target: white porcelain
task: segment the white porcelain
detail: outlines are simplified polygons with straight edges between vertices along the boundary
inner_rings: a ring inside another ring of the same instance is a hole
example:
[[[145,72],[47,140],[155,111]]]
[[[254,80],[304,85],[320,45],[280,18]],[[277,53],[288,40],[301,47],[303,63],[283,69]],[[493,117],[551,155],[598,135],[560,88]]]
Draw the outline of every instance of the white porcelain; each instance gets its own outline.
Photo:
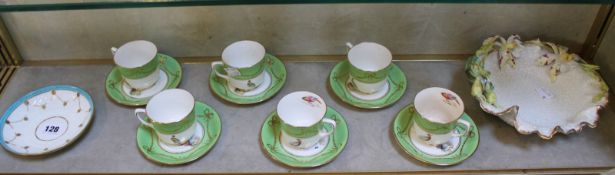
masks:
[[[164,142],[159,141],[158,143],[161,148],[162,149],[170,153],[178,154],[181,153],[187,152],[193,149],[194,145],[198,145],[203,139],[206,133],[205,132],[204,128],[199,122],[195,122],[194,127],[195,125],[194,134],[186,143],[179,145],[174,144],[170,145]]]
[[[254,96],[262,93],[266,91],[272,83],[271,76],[267,71],[263,71],[264,79],[261,85],[258,86],[254,89],[247,91],[241,90],[241,88],[234,87],[231,83],[227,84],[227,88],[233,93],[240,96],[244,96],[246,97],[250,96]]]
[[[135,110],[135,114],[140,121],[146,126],[153,127],[152,123],[157,123],[166,124],[178,122],[189,116],[194,108],[195,103],[195,99],[188,91],[181,89],[167,89],[157,94],[150,99],[145,109],[139,108]],[[156,132],[160,140],[170,145],[178,145],[170,138],[174,137],[179,140],[179,144],[187,143],[194,134],[197,122],[195,120],[194,124],[187,129],[179,133],[173,134],[165,134]],[[143,117],[145,114],[152,122],[148,122]]]
[[[248,92],[253,90],[259,87],[264,82],[265,78],[265,72],[267,71],[264,71],[259,75],[251,79],[245,80],[241,80],[230,77],[231,76],[224,75],[216,71],[213,72],[218,76],[223,78],[227,80],[227,86],[231,86],[235,88],[239,88],[242,92]],[[219,61],[214,61],[216,62],[212,62],[212,70],[213,68],[214,70],[217,65],[221,65],[225,64]],[[234,70],[229,70],[227,67],[226,72],[230,72]]]
[[[225,79],[226,79],[229,85],[247,91],[254,89],[260,86],[263,82],[265,77],[264,72],[254,78],[247,80],[242,80],[234,79],[231,75],[239,73],[237,69],[242,68],[248,68],[260,63],[266,54],[264,46],[257,42],[248,40],[244,40],[235,42],[228,46],[223,50],[222,57],[222,61],[218,61],[212,62],[212,68],[214,68],[218,65],[226,65],[225,71],[227,72],[227,76],[216,71],[214,71],[216,75]],[[251,83],[255,86],[250,86]]]
[[[259,43],[255,41],[245,40],[241,41],[238,41],[231,44],[224,49],[222,55],[222,59],[224,63],[231,67],[238,68],[247,68],[255,65],[263,59],[265,55],[265,48]]]
[[[134,98],[140,99],[150,97],[165,89],[166,85],[169,82],[167,74],[161,69],[158,72],[159,78],[157,82],[151,87],[146,89],[140,90],[136,90],[139,92],[137,93],[133,92],[133,90],[130,85],[129,86],[126,82],[122,83],[122,91],[127,95]]]
[[[426,119],[434,123],[446,124],[453,122],[463,125],[467,132],[472,125],[464,120],[460,119],[464,111],[464,104],[460,97],[454,92],[444,88],[436,87],[431,87],[422,90],[415,96],[414,103],[417,113]],[[445,143],[453,137],[458,137],[468,133],[455,133],[455,129],[448,133],[442,134],[434,134],[425,131],[419,127],[415,123],[413,127],[422,138],[429,138],[424,140],[431,145],[437,145]]]
[[[2,117],[2,123],[1,132],[2,139],[1,143],[4,148],[13,153],[21,155],[40,155],[53,152],[65,147],[76,140],[85,130],[91,121],[94,113],[94,105],[89,95],[84,91],[74,86],[60,85],[53,85],[36,90],[21,98],[9,107]]]
[[[285,95],[279,102],[277,108],[277,113],[282,122],[293,127],[311,127],[321,122],[331,125],[332,129],[328,131],[326,129],[322,128],[318,134],[312,137],[304,138],[297,138],[287,135],[289,139],[284,139],[282,144],[292,145],[296,145],[295,147],[299,149],[307,149],[313,146],[319,142],[319,140],[327,138],[335,129],[336,125],[335,121],[324,117],[326,112],[327,107],[324,101],[321,97],[314,93],[306,91],[298,91]],[[284,131],[281,132],[286,135]]]
[[[432,147],[438,147],[448,143],[450,143],[451,140],[460,138],[462,136],[467,135],[470,130],[467,129],[471,128],[471,124],[465,120],[459,119],[458,122],[460,122],[463,126],[464,124],[464,133],[460,133],[455,129],[448,133],[442,134],[436,134],[430,133],[424,130],[415,123],[411,126],[412,133],[409,134],[416,134],[413,136],[411,135],[411,137],[416,137],[420,140],[425,144],[429,145]]]
[[[387,79],[374,83],[364,83],[357,80],[352,77],[352,75],[349,76],[350,81],[355,85],[356,89],[362,93],[367,94],[373,94],[377,92],[382,92],[383,88],[384,90],[387,83]],[[386,95],[386,90],[385,93]]]
[[[579,132],[586,126],[593,128],[597,126],[599,115],[598,111],[606,106],[608,102],[609,88],[597,72],[598,67],[586,63],[577,55],[568,51],[566,47],[552,43],[538,40],[521,41],[518,36],[510,36],[507,40],[497,35],[493,41],[486,40],[485,44],[494,45],[493,50],[480,51],[485,54],[478,55],[475,63],[469,63],[470,67],[469,72],[480,70],[491,72],[488,76],[478,77],[472,88],[473,96],[477,97],[483,110],[498,117],[515,128],[521,134],[531,134],[535,133],[543,139],[549,139],[558,133],[569,134]],[[502,57],[499,52],[506,49],[510,50],[516,64],[514,67],[507,64],[502,66],[497,59]],[[494,98],[491,102],[477,95],[484,96],[484,94],[473,92],[490,92]],[[555,77],[550,76],[552,66],[558,66],[562,68]],[[508,43],[521,43],[512,48],[502,47]],[[484,66],[475,66],[478,62]]]
[[[321,121],[325,116],[326,111],[327,107],[324,101],[321,97],[314,93],[306,91],[298,91],[287,94],[283,97],[279,102],[277,106],[277,113],[281,120],[285,123],[295,127],[309,127],[314,125]]]
[[[123,79],[127,84],[128,85],[133,88],[136,89],[143,91],[150,89],[158,82],[160,78],[160,74],[158,72],[162,71],[158,68],[153,73],[143,78],[138,79],[134,79],[124,78]]]
[[[438,87],[431,87],[422,90],[415,96],[414,101],[415,108],[418,113],[422,116],[430,121],[438,123],[448,123],[456,120],[460,118],[464,111],[464,104],[460,97],[455,93],[447,89]]]
[[[154,59],[157,53],[157,48],[152,42],[143,40],[137,40],[126,43],[118,48],[112,47],[111,50],[114,56],[113,58],[116,65],[125,68],[137,68],[143,66]],[[139,79],[135,79],[123,78],[131,87],[138,89],[146,89],[151,87],[158,81],[159,77],[158,71],[159,66],[155,72],[143,78]]]
[[[357,90],[351,89],[349,91],[351,95],[359,99],[364,100],[376,100],[381,98],[385,96],[388,92],[390,90],[388,81],[386,80],[389,78],[385,79],[383,87],[379,88],[377,88],[375,92],[369,93],[364,93],[365,90],[362,91],[358,89]],[[356,82],[354,87],[358,88]],[[348,83],[350,83],[351,79],[350,80],[349,78]],[[361,82],[355,81],[359,83]],[[367,85],[365,86],[370,86],[368,85]]]
[[[319,138],[315,137],[313,138],[318,138],[315,140],[310,142],[317,142],[310,147],[306,148],[300,148],[292,144],[293,142],[297,142],[297,138],[288,135],[284,132],[281,132],[281,141],[283,149],[290,154],[297,156],[303,157],[312,156],[322,152],[327,145],[329,141],[328,136],[323,138]]]
[[[374,72],[379,71],[386,68],[391,64],[392,60],[392,53],[385,47],[377,43],[371,42],[362,42],[354,46],[350,43],[345,43],[350,49],[348,53],[348,59],[351,65],[363,71]],[[364,93],[371,94],[379,91],[384,88],[387,79],[374,83],[363,83],[356,80],[350,76],[352,81],[356,86],[358,90]]]
[[[410,136],[411,143],[420,151],[427,154],[434,156],[444,156],[452,153],[460,147],[461,137],[448,137],[448,139],[441,139],[443,144],[433,144],[422,139],[424,135],[425,131],[418,127],[414,124],[411,129]]]

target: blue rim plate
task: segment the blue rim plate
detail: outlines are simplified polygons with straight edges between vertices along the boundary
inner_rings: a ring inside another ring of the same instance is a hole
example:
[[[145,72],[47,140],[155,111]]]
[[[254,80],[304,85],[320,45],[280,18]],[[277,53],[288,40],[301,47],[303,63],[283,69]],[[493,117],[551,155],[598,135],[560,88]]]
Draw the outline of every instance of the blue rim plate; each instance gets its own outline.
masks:
[[[79,87],[68,85],[51,85],[33,91],[21,97],[11,105],[1,117],[0,134],[2,141],[0,144],[8,151],[18,155],[29,156],[42,155],[54,152],[61,149],[74,142],[82,134],[92,121],[94,110],[94,105],[90,95],[85,91]]]

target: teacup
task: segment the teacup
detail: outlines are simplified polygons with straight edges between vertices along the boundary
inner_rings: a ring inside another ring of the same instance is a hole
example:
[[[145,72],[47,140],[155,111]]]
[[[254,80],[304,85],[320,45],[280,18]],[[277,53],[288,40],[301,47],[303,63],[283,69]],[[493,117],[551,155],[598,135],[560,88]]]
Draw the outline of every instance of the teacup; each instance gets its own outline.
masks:
[[[348,53],[348,59],[351,65],[350,68],[350,74],[351,82],[358,91],[368,94],[371,94],[380,91],[385,86],[386,80],[392,60],[392,54],[387,48],[377,43],[369,42],[363,42],[353,46],[351,43],[346,43],[350,49]]]
[[[282,122],[282,133],[281,140],[282,144],[288,145],[298,149],[305,149],[310,148],[317,144],[321,139],[326,138],[335,131],[336,123],[335,121],[324,117],[327,109],[327,107],[323,99],[314,93],[305,91],[298,91],[285,95],[279,102],[277,108],[277,114]],[[331,126],[329,131],[326,126],[327,124]]]
[[[264,80],[265,74],[263,73],[264,69],[263,62],[265,54],[265,49],[260,43],[253,41],[246,40],[233,43],[225,48],[222,54],[222,61],[216,61],[212,63],[212,69],[216,75],[227,80],[230,86],[244,91],[248,91],[257,88]]]
[[[114,56],[114,61],[117,66],[120,73],[124,80],[132,89],[141,90],[147,89],[153,86],[159,79],[159,60],[156,46],[151,42],[143,40],[137,40],[126,43],[118,48],[112,47],[111,50]]]
[[[414,100],[415,108],[417,112],[413,118],[414,124],[412,129],[418,134],[418,138],[433,146],[441,145],[446,143],[454,137],[457,137],[467,135],[471,129],[471,124],[467,121],[460,119],[464,111],[464,104],[460,97],[455,93],[447,89],[437,87],[425,88],[417,94]],[[464,128],[463,132],[457,132],[457,128],[461,126]]]
[[[182,89],[168,89],[157,94],[150,99],[145,109],[141,108],[136,109],[135,112],[136,117],[145,125],[152,128],[156,133],[160,141],[169,145],[182,145],[189,141],[194,134],[197,122],[195,122],[196,118],[194,109],[195,101],[194,97],[187,91]]]

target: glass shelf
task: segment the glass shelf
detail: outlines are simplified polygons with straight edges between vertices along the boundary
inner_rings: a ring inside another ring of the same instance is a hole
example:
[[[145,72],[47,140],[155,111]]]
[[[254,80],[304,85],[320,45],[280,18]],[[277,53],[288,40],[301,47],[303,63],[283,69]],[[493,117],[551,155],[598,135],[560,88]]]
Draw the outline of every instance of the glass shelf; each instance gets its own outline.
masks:
[[[38,11],[67,10],[92,9],[128,8],[163,7],[194,6],[227,5],[248,5],[271,4],[316,4],[339,3],[564,3],[587,4],[606,4],[615,3],[615,0],[382,0],[384,1],[376,0],[148,0],[132,1],[110,0],[0,0],[0,12]]]

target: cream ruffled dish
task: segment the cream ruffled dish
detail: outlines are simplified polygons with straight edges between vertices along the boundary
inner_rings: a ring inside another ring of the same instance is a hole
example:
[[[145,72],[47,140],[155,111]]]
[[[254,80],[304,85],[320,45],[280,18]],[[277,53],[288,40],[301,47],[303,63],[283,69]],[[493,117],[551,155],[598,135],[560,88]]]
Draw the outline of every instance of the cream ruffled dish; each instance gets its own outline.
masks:
[[[522,42],[519,36],[513,35],[506,39],[499,36],[487,38],[480,49],[467,61],[466,72],[472,84],[472,94],[480,103],[481,108],[488,113],[495,115],[516,128],[519,133],[526,134],[537,133],[542,139],[549,139],[559,132],[566,134],[580,131],[584,126],[595,127],[598,120],[597,111],[608,103],[608,86],[596,71],[599,67],[588,64],[575,54],[569,53],[566,47],[538,40]]]

